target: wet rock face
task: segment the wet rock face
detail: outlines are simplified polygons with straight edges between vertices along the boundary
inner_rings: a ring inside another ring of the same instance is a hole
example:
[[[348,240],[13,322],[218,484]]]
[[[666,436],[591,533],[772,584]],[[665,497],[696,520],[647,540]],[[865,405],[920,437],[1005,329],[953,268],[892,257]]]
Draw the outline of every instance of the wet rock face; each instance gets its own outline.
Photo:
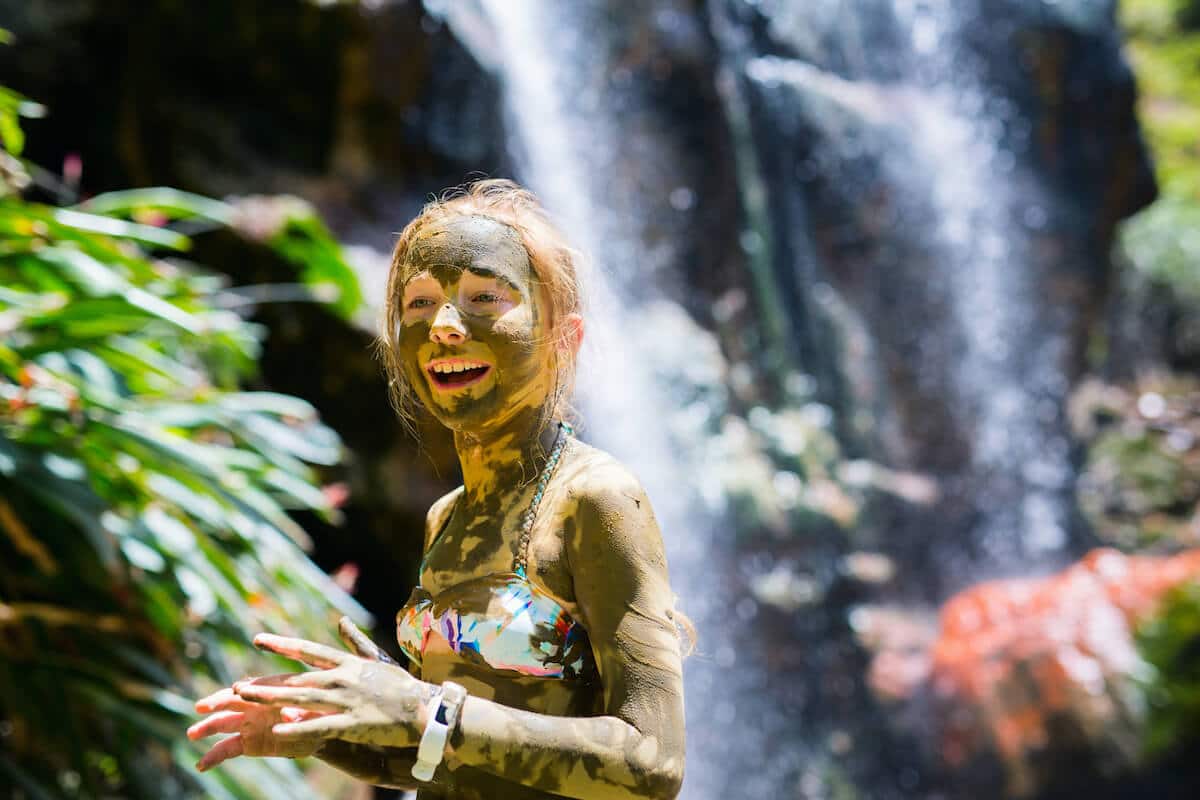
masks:
[[[1068,386],[1083,370],[1082,348],[1108,287],[1108,255],[1114,223],[1154,199],[1155,186],[1133,112],[1133,80],[1120,52],[1111,4],[980,1],[949,4],[906,4],[861,0],[849,14],[844,3],[793,4],[731,0],[711,4],[716,38],[747,114],[746,138],[760,168],[775,288],[786,298],[794,354],[821,383],[819,396],[850,419],[856,409],[871,423],[843,428],[866,452],[887,463],[932,471],[944,484],[939,526],[948,536],[910,559],[1004,565],[1014,568],[1027,558],[1064,557],[1084,536],[1069,510],[1072,467],[1065,414]],[[867,359],[852,365],[836,345],[863,335],[871,345]]]
[[[0,16],[13,31],[17,42],[0,54],[10,85],[48,105],[49,117],[30,126],[31,157],[56,170],[65,152],[79,153],[83,162],[84,187],[91,189],[160,181],[177,185],[211,186],[214,193],[234,192],[233,176],[258,184],[257,191],[269,189],[277,173],[319,171],[333,137],[340,47],[350,15],[304,3],[292,9],[272,3],[218,1],[199,8],[185,4],[34,0],[30,2],[6,2]],[[291,58],[280,62],[278,52],[288,52]]]
[[[84,193],[125,186],[163,183],[216,195],[290,191],[317,203],[342,234],[387,250],[392,230],[413,214],[430,194],[462,181],[470,170],[506,173],[508,163],[494,80],[455,37],[414,2],[380,4],[373,12],[354,4],[218,0],[198,6],[165,1],[104,3],[91,0],[2,0],[0,18],[16,35],[16,44],[0,49],[7,84],[48,106],[49,117],[29,124],[30,158],[54,170],[70,152],[82,156]]]

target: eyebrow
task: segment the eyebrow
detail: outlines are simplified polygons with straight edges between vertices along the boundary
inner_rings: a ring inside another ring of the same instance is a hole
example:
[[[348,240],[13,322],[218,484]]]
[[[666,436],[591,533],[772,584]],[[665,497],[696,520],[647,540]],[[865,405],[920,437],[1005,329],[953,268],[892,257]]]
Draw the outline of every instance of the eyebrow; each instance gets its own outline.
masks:
[[[472,266],[465,269],[466,272],[469,272],[478,276],[497,280],[505,284],[515,291],[519,292],[519,288],[506,276],[485,267],[476,266]]]
[[[473,265],[463,269],[463,272],[468,272],[480,277],[493,279],[501,282],[514,291],[520,293],[520,288],[506,276],[489,268]],[[404,282],[402,289],[406,290],[411,283],[419,278],[422,278],[436,281],[428,268],[414,275]],[[447,264],[444,266],[456,266],[451,264]]]

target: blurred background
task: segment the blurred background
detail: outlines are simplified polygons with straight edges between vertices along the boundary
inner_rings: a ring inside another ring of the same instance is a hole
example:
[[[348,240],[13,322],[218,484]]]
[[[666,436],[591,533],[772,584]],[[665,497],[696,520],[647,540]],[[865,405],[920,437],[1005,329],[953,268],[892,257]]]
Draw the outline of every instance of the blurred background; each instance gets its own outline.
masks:
[[[203,776],[191,768],[201,751],[184,739],[193,699],[245,674],[296,668],[252,653],[248,638],[263,629],[333,641],[336,617],[348,612],[396,655],[392,618],[414,582],[425,509],[459,478],[451,440],[426,422],[418,443],[396,423],[372,349],[391,242],[430,196],[475,177],[512,177],[533,189],[587,256],[588,331],[580,372],[581,436],[626,461],[645,483],[663,528],[680,605],[699,625],[697,652],[686,661],[689,748],[684,800],[807,798],[1195,797],[1200,780],[1200,248],[1200,3],[1195,0],[540,0],[139,0],[0,0],[0,325],[0,796],[11,798],[365,798],[373,793],[317,763],[240,759]]]

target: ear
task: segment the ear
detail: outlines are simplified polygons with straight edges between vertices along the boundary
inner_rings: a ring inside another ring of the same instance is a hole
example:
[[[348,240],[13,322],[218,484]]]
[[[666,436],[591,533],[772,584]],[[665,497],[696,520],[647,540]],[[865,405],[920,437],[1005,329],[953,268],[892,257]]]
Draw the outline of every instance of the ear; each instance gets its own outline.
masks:
[[[564,334],[559,346],[560,350],[570,350],[572,356],[577,355],[581,345],[585,329],[583,317],[578,313],[573,312],[565,316],[562,323]]]

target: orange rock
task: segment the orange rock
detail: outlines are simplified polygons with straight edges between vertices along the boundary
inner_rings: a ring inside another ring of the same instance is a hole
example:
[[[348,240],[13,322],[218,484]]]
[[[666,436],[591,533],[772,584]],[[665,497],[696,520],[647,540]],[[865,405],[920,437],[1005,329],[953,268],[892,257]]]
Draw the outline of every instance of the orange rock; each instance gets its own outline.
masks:
[[[940,614],[940,631],[930,651],[927,684],[934,700],[942,759],[957,766],[989,748],[1006,764],[1015,794],[1031,791],[1038,783],[1032,755],[1056,747],[1056,732],[1071,731],[1071,746],[1084,745],[1094,753],[1133,759],[1138,751],[1142,710],[1132,678],[1140,664],[1132,633],[1137,624],[1155,609],[1166,593],[1187,580],[1200,579],[1200,548],[1170,557],[1126,555],[1111,549],[1096,549],[1061,573],[1043,578],[990,581],[964,591],[947,601]]]

